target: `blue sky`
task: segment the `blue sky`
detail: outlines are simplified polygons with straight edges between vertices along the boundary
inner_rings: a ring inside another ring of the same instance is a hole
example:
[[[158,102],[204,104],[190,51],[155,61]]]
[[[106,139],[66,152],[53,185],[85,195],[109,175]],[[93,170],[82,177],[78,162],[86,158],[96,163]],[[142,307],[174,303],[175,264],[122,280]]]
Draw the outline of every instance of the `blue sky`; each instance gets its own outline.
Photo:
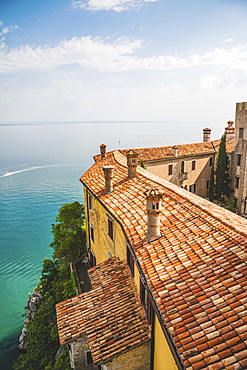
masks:
[[[224,125],[227,120],[234,120],[236,102],[247,101],[247,0],[91,0],[0,0],[0,122],[110,120],[146,120],[179,121],[220,122]]]

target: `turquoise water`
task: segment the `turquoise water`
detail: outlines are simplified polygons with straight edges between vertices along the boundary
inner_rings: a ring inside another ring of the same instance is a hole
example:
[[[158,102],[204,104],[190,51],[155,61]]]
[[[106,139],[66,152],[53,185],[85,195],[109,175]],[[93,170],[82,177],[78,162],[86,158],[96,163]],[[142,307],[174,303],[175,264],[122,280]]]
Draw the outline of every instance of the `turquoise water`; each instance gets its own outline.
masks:
[[[201,141],[203,125],[193,124],[145,123],[115,123],[96,123],[20,125],[0,125],[0,298],[0,357],[1,369],[8,370],[12,368],[12,362],[17,354],[18,337],[22,329],[24,309],[28,295],[38,283],[41,271],[43,258],[51,256],[52,250],[49,246],[52,240],[51,226],[62,204],[77,201],[83,202],[83,191],[79,178],[93,162],[92,156],[99,153],[99,145],[104,142],[109,150],[123,148],[129,148],[168,145],[196,141]]]

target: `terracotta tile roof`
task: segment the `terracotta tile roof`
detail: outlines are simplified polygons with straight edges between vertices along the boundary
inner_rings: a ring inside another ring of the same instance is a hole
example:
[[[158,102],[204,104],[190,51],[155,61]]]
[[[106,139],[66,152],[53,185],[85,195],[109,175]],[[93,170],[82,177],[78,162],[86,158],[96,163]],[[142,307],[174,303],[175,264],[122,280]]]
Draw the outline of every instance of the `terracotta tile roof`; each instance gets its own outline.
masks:
[[[194,155],[207,154],[218,152],[220,143],[220,140],[214,140],[216,141],[208,142],[193,143],[187,144],[177,145],[178,153],[178,157],[190,156]],[[139,153],[139,161],[143,160],[145,162],[158,160],[170,158],[174,158],[173,151],[173,146],[165,146],[161,147],[154,147],[134,149]],[[234,138],[230,138],[226,143],[226,148],[228,153],[232,152],[234,148]],[[124,149],[119,151],[126,156],[126,154],[130,149]],[[100,160],[101,156],[99,155],[94,156],[95,161]]]
[[[127,265],[122,261],[116,258],[112,258],[93,268],[88,271],[92,286],[92,290],[67,300],[56,305],[57,319],[59,337],[61,345],[77,339],[81,336],[87,336],[94,363],[95,364],[101,363],[149,340],[150,338],[150,329],[147,322]]]
[[[225,369],[247,369],[247,221],[239,216],[170,183],[138,167],[136,177],[132,179],[127,178],[126,158],[119,151],[107,153],[106,159],[96,162],[80,179],[121,223],[143,270],[157,305],[173,337],[178,350],[188,370]],[[144,191],[151,188],[159,188],[163,194],[163,210],[161,218],[161,237],[153,242],[148,242],[146,236],[147,229]],[[114,165],[114,191],[105,196],[102,166],[107,164]]]

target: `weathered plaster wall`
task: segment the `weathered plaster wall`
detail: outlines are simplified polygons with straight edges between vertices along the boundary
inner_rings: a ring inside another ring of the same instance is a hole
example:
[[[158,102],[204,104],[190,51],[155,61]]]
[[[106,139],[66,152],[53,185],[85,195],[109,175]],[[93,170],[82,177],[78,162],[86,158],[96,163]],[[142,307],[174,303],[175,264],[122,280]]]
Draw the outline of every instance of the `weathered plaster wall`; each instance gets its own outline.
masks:
[[[87,242],[88,244],[94,252],[96,259],[96,263],[98,264],[106,260],[111,256],[118,256],[122,260],[126,261],[127,252],[126,245],[126,240],[121,227],[100,203],[95,197],[92,197],[92,210],[87,209],[87,205],[86,204],[87,228]],[[113,219],[113,241],[108,234],[108,218]],[[90,238],[89,234],[89,223],[94,229],[94,241]],[[88,195],[86,189],[84,196],[86,200]]]
[[[207,197],[207,180],[209,180],[211,175],[210,156],[214,161],[215,153],[210,154],[201,155],[197,155],[182,157],[175,157],[152,163],[146,163],[146,169],[150,172],[161,177],[170,182],[176,185],[186,187],[189,191],[189,186],[196,183],[196,194],[197,194],[203,197]],[[168,175],[168,168],[171,163],[173,166],[173,170],[172,175]],[[181,169],[181,162],[184,161],[184,174],[182,174]],[[195,160],[196,162],[194,171],[192,169],[192,161]]]
[[[110,362],[105,364],[107,368],[107,370],[150,370],[150,341],[126,352],[115,358]]]

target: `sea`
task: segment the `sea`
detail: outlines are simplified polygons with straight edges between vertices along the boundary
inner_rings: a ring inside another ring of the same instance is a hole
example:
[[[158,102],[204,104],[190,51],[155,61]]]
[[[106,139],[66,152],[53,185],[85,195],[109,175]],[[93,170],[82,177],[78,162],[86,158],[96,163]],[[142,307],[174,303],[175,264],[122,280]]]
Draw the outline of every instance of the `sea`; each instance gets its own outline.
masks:
[[[212,123],[198,122],[110,122],[50,122],[0,123],[0,365],[1,370],[11,370],[18,353],[17,346],[23,325],[26,301],[29,295],[38,284],[44,258],[52,256],[52,249],[49,245],[52,241],[51,224],[54,223],[59,209],[63,204],[78,201],[83,203],[83,188],[78,178],[93,164],[93,156],[99,153],[100,144],[106,144],[108,151],[115,149],[142,148],[153,146],[163,146],[202,141],[202,129],[209,126],[213,131],[212,139],[220,138],[224,129],[224,124],[217,122]]]

